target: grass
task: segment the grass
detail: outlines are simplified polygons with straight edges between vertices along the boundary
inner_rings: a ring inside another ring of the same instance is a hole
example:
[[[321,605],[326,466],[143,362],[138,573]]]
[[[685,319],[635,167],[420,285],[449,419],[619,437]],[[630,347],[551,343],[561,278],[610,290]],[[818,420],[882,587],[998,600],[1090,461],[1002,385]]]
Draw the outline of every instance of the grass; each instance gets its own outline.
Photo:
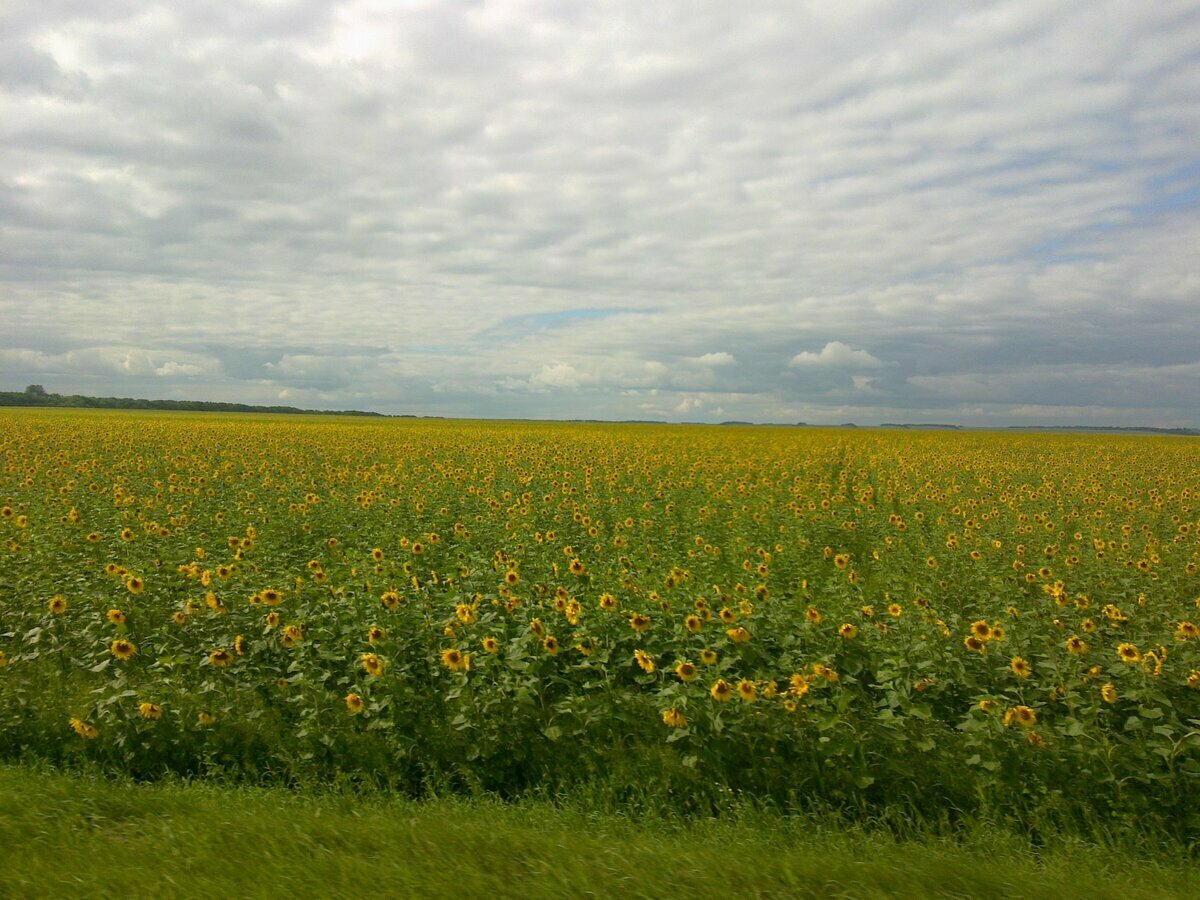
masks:
[[[922,833],[901,839],[883,831],[747,810],[724,818],[695,820],[601,812],[587,802],[555,806],[545,801],[503,804],[485,799],[410,800],[387,795],[174,782],[147,784],[27,766],[0,766],[0,895],[7,897],[237,896],[242,897],[339,896],[537,896],[982,897],[1037,896],[1123,897],[1200,896],[1200,871],[1182,847],[1146,844],[1106,846],[1065,837],[1031,849],[1028,839],[994,826],[979,826],[952,836]]]

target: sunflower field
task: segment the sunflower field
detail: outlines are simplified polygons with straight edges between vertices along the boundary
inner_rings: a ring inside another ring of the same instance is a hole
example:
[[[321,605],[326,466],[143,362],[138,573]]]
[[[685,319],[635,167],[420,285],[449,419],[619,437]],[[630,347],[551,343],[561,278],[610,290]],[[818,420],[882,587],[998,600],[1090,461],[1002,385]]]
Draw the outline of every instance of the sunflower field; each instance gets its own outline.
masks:
[[[600,784],[619,792],[657,792],[686,807],[710,808],[725,796],[748,795],[787,804],[818,802],[866,812],[894,805],[918,811],[1059,809],[1197,825],[1200,759],[1200,442],[1172,437],[449,421],[0,410],[0,758],[91,764],[148,778],[163,773],[291,782],[344,777],[418,793],[431,789],[513,794]]]

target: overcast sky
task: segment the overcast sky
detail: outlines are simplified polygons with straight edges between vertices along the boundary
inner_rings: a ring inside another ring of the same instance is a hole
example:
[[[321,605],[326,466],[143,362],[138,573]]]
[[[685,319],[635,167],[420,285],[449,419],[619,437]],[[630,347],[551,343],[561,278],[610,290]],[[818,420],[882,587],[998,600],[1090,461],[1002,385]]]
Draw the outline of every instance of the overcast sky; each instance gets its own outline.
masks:
[[[234,401],[456,416],[839,422],[1045,423],[1200,426],[1200,8],[1194,0],[959,2],[325,2],[309,1],[152,3],[141,0],[0,2],[0,390],[41,382],[49,391]]]

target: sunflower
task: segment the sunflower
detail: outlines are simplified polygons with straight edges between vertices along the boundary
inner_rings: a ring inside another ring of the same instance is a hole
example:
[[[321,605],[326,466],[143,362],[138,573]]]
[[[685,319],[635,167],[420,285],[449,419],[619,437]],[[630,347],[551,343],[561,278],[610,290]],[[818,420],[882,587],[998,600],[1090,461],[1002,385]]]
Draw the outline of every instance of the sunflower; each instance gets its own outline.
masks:
[[[1200,689],[1200,670],[1193,670],[1188,674],[1187,683],[1190,689]]]
[[[1193,639],[1200,636],[1200,628],[1195,624],[1189,621],[1183,621],[1178,624],[1176,632],[1176,640],[1183,641]]]
[[[504,579],[505,584],[509,586],[515,586],[520,583],[521,579],[519,573],[512,569],[508,569],[505,574]]]
[[[735,643],[741,644],[749,642],[751,638],[750,632],[742,626],[735,628],[727,629],[726,633],[730,640]]]
[[[964,638],[964,646],[969,650],[973,652],[986,653],[987,648],[985,642],[971,633]]]
[[[810,687],[808,678],[801,673],[796,673],[789,677],[789,692],[798,697],[804,697],[808,692]]]
[[[682,681],[687,682],[694,680],[698,674],[698,670],[695,664],[688,661],[681,660],[676,664],[675,671],[677,675]]]
[[[682,728],[687,726],[687,720],[684,714],[675,708],[669,708],[663,712],[662,717],[663,723],[672,728]]]
[[[571,558],[568,569],[572,575],[579,576],[583,575],[587,569],[579,558]]]
[[[900,604],[894,603],[889,605],[888,610],[889,615],[896,618],[902,616],[904,610]]]
[[[483,649],[490,654],[494,654],[498,652],[500,648],[500,644],[497,638],[490,636],[484,638],[482,642]]]
[[[95,726],[80,719],[72,717],[69,721],[70,727],[80,736],[90,740],[97,738],[99,733]]]
[[[723,607],[719,613],[721,620],[724,624],[731,624],[736,621],[737,615],[733,610],[727,607]]]
[[[1030,664],[1023,657],[1013,657],[1010,663],[1010,667],[1014,674],[1022,678],[1027,678],[1031,675],[1032,671]]]
[[[722,702],[727,702],[732,698],[734,691],[733,686],[723,679],[720,679],[711,686],[710,693],[713,699]]]
[[[636,632],[642,633],[648,631],[651,625],[651,618],[643,613],[635,613],[630,619],[630,627]]]
[[[400,604],[400,599],[399,594],[395,591],[389,591],[380,596],[380,600],[383,606],[389,610],[395,610]]]
[[[738,682],[737,687],[737,692],[740,699],[744,702],[753,702],[757,699],[758,693],[757,687],[754,682],[743,679]]]
[[[381,675],[384,669],[384,662],[376,655],[372,653],[366,653],[361,656],[361,663],[364,670],[369,675],[373,677],[377,677]]]
[[[140,714],[145,718],[155,720],[161,719],[163,714],[162,708],[155,704],[147,702],[141,702],[138,708]]]
[[[0,651],[0,668],[5,668],[8,664],[8,660],[6,655],[4,651]]]
[[[1141,655],[1137,647],[1129,643],[1123,643],[1117,649],[1117,653],[1120,659],[1127,664],[1135,664],[1140,661]]]
[[[821,614],[815,607],[809,607],[806,612],[805,616],[808,622],[815,624],[819,624],[823,618]]]
[[[281,622],[281,614],[277,611],[271,611],[265,618],[265,622],[268,627],[273,629],[279,626]]]
[[[543,647],[550,655],[554,656],[559,652],[560,646],[558,640],[552,635],[548,635],[542,640]]]
[[[220,648],[213,651],[209,654],[209,661],[214,666],[222,668],[229,666],[234,660],[233,654],[225,648]]]
[[[384,557],[384,551],[380,548],[374,548],[371,552],[371,556],[373,560],[377,563],[381,562]]]
[[[216,717],[206,711],[200,711],[197,717],[197,721],[200,726],[210,726],[216,722]]]
[[[122,661],[126,661],[132,658],[137,652],[137,647],[130,641],[123,639],[117,639],[112,642],[110,649],[113,656]]]
[[[144,583],[143,579],[135,575],[130,575],[125,582],[125,586],[128,591],[133,594],[140,594],[144,588]]]
[[[303,626],[293,624],[284,627],[282,639],[286,640],[290,645],[302,642],[304,638],[304,631]]]
[[[854,625],[850,623],[846,623],[841,625],[838,632],[841,637],[847,640],[854,639],[858,634],[858,628]]]
[[[1015,722],[1025,728],[1029,728],[1036,724],[1037,718],[1036,711],[1026,706],[1017,706],[1009,709],[1005,714],[1003,723],[1007,726]]]
[[[366,637],[369,643],[373,645],[386,638],[386,634],[385,630],[378,626],[372,626],[368,629]]]
[[[607,611],[612,611],[618,609],[618,602],[615,597],[610,593],[604,593],[600,595],[598,602],[599,607]]]
[[[641,649],[636,649],[634,655],[635,661],[641,669],[647,673],[654,673],[656,666],[653,657]]]
[[[716,650],[705,648],[700,653],[700,659],[702,664],[710,666],[716,664],[718,660],[718,654]]]
[[[58,615],[64,614],[68,607],[68,602],[64,596],[59,595],[52,598],[49,602],[47,608],[51,614]]]
[[[979,620],[971,624],[971,632],[974,637],[982,641],[986,641],[990,639],[992,635],[992,627],[987,621]]]
[[[692,634],[698,633],[702,628],[703,624],[700,618],[695,615],[688,615],[684,621],[685,628]]]
[[[1088,645],[1082,638],[1077,635],[1072,635],[1066,642],[1066,646],[1069,652],[1076,655],[1082,655],[1087,653],[1088,649]]]
[[[1104,701],[1109,704],[1116,703],[1118,699],[1118,693],[1113,684],[1109,683],[1105,683],[1100,690],[1101,696]]]
[[[126,623],[126,615],[121,610],[113,608],[106,613],[107,620],[115,625],[122,626]]]
[[[273,606],[278,605],[284,597],[280,591],[273,589],[265,589],[258,594],[260,600],[264,605]]]
[[[350,693],[345,696],[344,700],[347,707],[351,714],[359,714],[364,710],[365,704],[363,699],[358,693]]]

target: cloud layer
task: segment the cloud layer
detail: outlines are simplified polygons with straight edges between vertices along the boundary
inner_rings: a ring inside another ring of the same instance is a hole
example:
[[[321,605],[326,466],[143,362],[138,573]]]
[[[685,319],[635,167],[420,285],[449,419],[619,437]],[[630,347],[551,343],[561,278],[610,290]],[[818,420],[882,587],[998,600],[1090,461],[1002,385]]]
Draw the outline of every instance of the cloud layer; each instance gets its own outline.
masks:
[[[1200,155],[1200,12],[1192,2],[820,3],[734,8],[722,3],[331,3],[297,0],[239,4],[65,3],[8,3],[0,12],[0,385],[14,390],[36,380],[51,390],[295,404],[448,415],[787,421],[926,421],[1200,425]]]

